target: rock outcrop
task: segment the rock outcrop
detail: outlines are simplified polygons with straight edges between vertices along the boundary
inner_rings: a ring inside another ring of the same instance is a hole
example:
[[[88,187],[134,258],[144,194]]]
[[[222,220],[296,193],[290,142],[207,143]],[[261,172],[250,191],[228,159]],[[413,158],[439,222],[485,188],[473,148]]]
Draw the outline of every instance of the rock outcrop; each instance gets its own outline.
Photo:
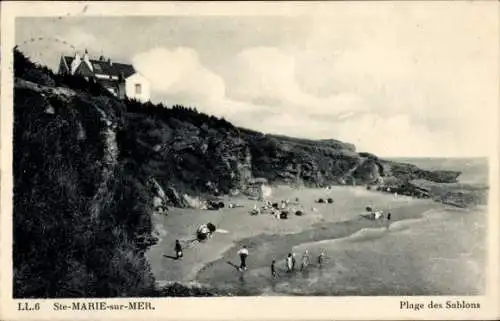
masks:
[[[308,186],[318,186],[353,183],[362,184],[369,184],[378,182],[382,177],[402,181],[417,179],[426,179],[434,182],[447,183],[454,183],[461,172],[447,171],[429,171],[420,169],[414,165],[395,162],[381,159],[372,154],[363,152],[357,153],[353,145],[331,140],[315,140],[297,139],[274,135],[267,135],[241,128],[240,133],[248,143],[252,158],[252,168],[254,176],[264,177],[273,183],[284,183],[293,184],[298,183]]]
[[[46,70],[35,66],[16,51],[15,59],[13,150],[13,298],[51,298],[149,296],[154,288],[154,280],[143,252],[153,243],[151,220],[152,196],[147,190],[144,176],[138,167],[123,159],[121,133],[125,126],[123,115],[125,106],[101,88],[93,87],[84,80],[75,78],[65,79],[56,77]]]
[[[462,172],[454,171],[450,171],[444,170],[436,171],[424,170],[417,167],[416,165],[412,164],[393,162],[394,161],[381,160],[380,163],[383,167],[385,172],[386,172],[386,176],[395,177],[401,180],[407,180],[424,179],[432,182],[441,183],[455,183]]]
[[[127,102],[128,112],[126,116],[129,128],[126,135],[131,143],[127,148],[127,153],[129,157],[139,164],[147,175],[155,178],[164,189],[171,205],[176,206],[185,206],[182,196],[185,192],[189,195],[208,194],[226,194],[232,191],[243,189],[252,177],[252,157],[247,142],[239,136],[237,128],[221,123],[216,119],[203,115],[199,115],[182,107],[176,107],[169,109],[152,106],[147,106],[134,102]],[[157,118],[156,113],[162,115]]]
[[[252,179],[258,177],[266,179],[270,184],[291,184],[301,186],[317,187],[339,184],[374,184],[384,180],[400,182],[422,179],[442,183],[450,183],[455,182],[460,173],[451,171],[431,171],[423,170],[414,165],[384,160],[372,154],[363,152],[357,154],[354,145],[334,140],[314,140],[300,139],[276,135],[266,135],[252,130],[235,127],[226,121],[202,114],[193,109],[177,106],[166,108],[160,105],[145,105],[135,102],[127,102],[127,111],[126,115],[130,145],[126,147],[128,155],[137,162],[148,176],[155,177],[167,192],[168,205],[182,207],[188,206],[182,195],[186,192],[189,196],[232,194],[245,190]]]

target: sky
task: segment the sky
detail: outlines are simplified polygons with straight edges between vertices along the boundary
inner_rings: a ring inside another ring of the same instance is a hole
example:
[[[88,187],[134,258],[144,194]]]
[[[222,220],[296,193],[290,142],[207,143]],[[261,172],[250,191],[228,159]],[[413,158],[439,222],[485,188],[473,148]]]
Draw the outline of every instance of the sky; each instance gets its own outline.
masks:
[[[16,18],[16,42],[21,50],[33,60],[57,70],[60,54],[74,55],[74,48],[81,52],[87,48],[91,56],[105,55],[115,61],[130,63],[152,83],[152,102],[193,106],[200,111],[226,118],[236,125],[266,132],[316,139],[334,138],[355,144],[358,151],[368,151],[384,157],[471,157],[489,155],[497,133],[492,121],[498,107],[498,16],[496,10],[470,2],[407,3],[398,5],[391,2],[369,6],[352,3],[324,13],[319,10],[305,10],[304,14],[289,16],[176,16]],[[72,46],[66,45],[50,39],[64,40]],[[45,40],[29,42],[33,37]]]

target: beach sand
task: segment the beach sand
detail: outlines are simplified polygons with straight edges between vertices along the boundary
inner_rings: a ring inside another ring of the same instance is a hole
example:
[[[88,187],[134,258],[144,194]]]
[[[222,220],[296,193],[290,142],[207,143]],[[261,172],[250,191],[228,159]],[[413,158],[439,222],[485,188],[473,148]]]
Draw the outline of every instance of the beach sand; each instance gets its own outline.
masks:
[[[436,277],[444,273],[428,274],[434,265],[423,265],[435,256],[442,269],[447,270],[451,261],[446,261],[439,248],[433,253],[433,246],[412,238],[412,231],[418,231],[419,224],[427,224],[434,217],[433,227],[442,229],[442,215],[457,216],[444,210],[443,205],[427,200],[420,200],[367,190],[362,187],[334,187],[330,190],[320,189],[295,189],[285,186],[274,188],[270,201],[277,202],[286,199],[293,201],[297,196],[306,215],[300,216],[290,215],[288,220],[279,220],[268,214],[253,216],[248,213],[257,202],[244,197],[225,197],[226,206],[229,202],[244,204],[243,208],[208,211],[185,209],[172,209],[167,216],[154,216],[155,227],[164,232],[160,242],[149,250],[148,255],[156,279],[160,283],[176,281],[185,283],[192,281],[230,291],[238,295],[277,294],[298,295],[360,295],[425,294],[447,292],[443,285],[450,284],[450,278]],[[184,250],[183,260],[172,260],[175,239],[185,241],[193,238],[197,227],[211,221],[225,233],[215,233],[212,239],[202,243],[193,243]],[[305,273],[285,273],[284,258],[293,250],[297,255],[298,262],[305,248],[310,251],[312,264]],[[372,221],[360,216],[366,212],[366,206],[392,213],[390,225],[384,220]],[[241,273],[234,266],[240,263],[236,252],[243,243],[249,248],[248,271]],[[326,261],[321,269],[316,266],[316,258],[321,250],[326,251]],[[270,275],[270,262],[275,259],[279,276],[274,280]],[[452,291],[480,291],[476,283]],[[334,198],[334,204],[319,204],[314,202],[319,198]],[[415,250],[416,243],[428,247],[425,251]],[[466,251],[458,248],[456,255]],[[473,262],[480,262],[481,258],[474,258]],[[311,211],[312,207],[318,208],[316,212]],[[472,268],[478,269],[473,263]]]

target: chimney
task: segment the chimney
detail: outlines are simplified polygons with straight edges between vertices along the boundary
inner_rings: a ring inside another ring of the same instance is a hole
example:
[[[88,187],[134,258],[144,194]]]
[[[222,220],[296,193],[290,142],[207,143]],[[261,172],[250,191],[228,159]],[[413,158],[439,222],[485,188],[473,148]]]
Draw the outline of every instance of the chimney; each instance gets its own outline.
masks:
[[[85,52],[83,57],[83,61],[85,62],[92,72],[93,72],[93,67],[90,61],[87,49],[85,49]]]
[[[86,48],[84,53],[83,60],[85,61],[89,61],[89,58],[87,49]]]

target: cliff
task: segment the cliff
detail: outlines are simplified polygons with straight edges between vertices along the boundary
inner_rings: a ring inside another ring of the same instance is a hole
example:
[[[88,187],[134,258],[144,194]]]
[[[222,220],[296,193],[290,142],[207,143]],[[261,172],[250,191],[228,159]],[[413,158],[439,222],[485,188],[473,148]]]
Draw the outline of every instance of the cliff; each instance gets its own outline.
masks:
[[[334,140],[313,140],[299,139],[275,135],[266,135],[247,129],[240,129],[240,134],[248,143],[251,152],[253,173],[255,176],[267,178],[270,182],[291,183],[297,183],[314,187],[336,184],[371,184],[379,182],[381,178],[403,182],[408,180],[421,179],[442,183],[450,183],[455,182],[461,173],[454,171],[433,171],[423,170],[412,164],[399,163],[381,159],[372,154],[363,152],[357,153],[354,145]]]
[[[128,155],[142,166],[147,175],[155,177],[164,188],[171,190],[169,204],[176,206],[188,206],[181,195],[185,193],[192,195],[235,193],[243,191],[248,181],[254,178],[264,178],[272,184],[289,184],[314,187],[339,184],[374,184],[384,180],[400,182],[423,179],[435,182],[455,183],[461,172],[445,171],[428,171],[411,164],[398,163],[381,159],[369,153],[356,153],[354,145],[334,140],[308,140],[276,135],[266,135],[252,130],[236,127],[224,120],[198,113],[195,109],[176,106],[170,109],[160,105],[144,104],[128,101],[126,117],[129,128],[126,133],[131,143],[127,148]]]
[[[14,297],[100,297],[153,295],[154,281],[143,252],[156,241],[150,215],[155,211],[168,214],[167,206],[192,206],[193,196],[206,196],[241,192],[253,178],[265,178],[272,184],[282,183],[309,186],[321,186],[335,184],[373,184],[383,179],[399,182],[420,179],[436,182],[455,182],[460,173],[448,171],[426,171],[410,164],[397,163],[381,159],[369,153],[357,153],[354,145],[334,140],[311,140],[264,134],[247,129],[239,128],[224,120],[198,112],[193,108],[178,106],[173,107],[118,100],[98,85],[73,76],[57,76],[46,68],[34,65],[19,52],[15,51],[13,171],[14,181]]]
[[[48,70],[36,67],[16,51],[15,66],[13,144],[13,275],[14,281],[13,292],[14,298],[45,298],[146,296],[153,290],[154,280],[143,252],[153,241],[150,215],[152,194],[148,193],[146,176],[142,175],[140,169],[123,158],[120,137],[125,127],[123,113],[125,106],[100,88],[86,83],[83,79],[71,78],[62,79],[54,76]]]
[[[127,136],[132,144],[126,146],[126,152],[129,157],[142,165],[142,169],[149,175],[156,178],[160,185],[172,194],[177,191],[190,194],[216,194],[227,193],[241,189],[251,177],[252,158],[247,144],[239,134],[237,128],[222,120],[198,113],[193,110],[178,106],[168,109],[150,104],[146,105],[131,101],[126,101],[127,111],[126,117],[128,125]]]

